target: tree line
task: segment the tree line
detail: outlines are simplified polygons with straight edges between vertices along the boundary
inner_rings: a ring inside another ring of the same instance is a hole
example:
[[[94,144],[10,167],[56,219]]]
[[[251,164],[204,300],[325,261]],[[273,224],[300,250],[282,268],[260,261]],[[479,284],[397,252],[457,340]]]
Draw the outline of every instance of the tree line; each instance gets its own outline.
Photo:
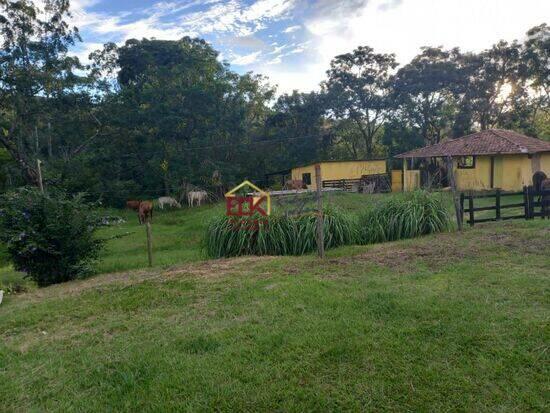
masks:
[[[42,11],[30,0],[0,0],[0,38],[0,191],[25,184],[36,185],[38,178],[37,158],[43,160],[43,176],[46,184],[73,192],[84,192],[111,205],[121,205],[126,198],[137,197],[148,198],[177,192],[185,183],[214,190],[247,178],[261,180],[264,174],[321,159],[354,159],[394,155],[403,151],[493,127],[512,129],[543,139],[550,139],[550,27],[544,23],[528,30],[524,41],[502,41],[479,53],[425,46],[408,64],[398,65],[394,54],[379,53],[366,45],[334,58],[318,91],[278,95],[266,77],[253,73],[239,74],[219,58],[219,53],[203,39],[185,37],[179,40],[131,39],[120,45],[110,43],[90,55],[90,64],[84,65],[70,51],[81,40],[78,29],[68,26],[69,8],[68,0],[46,0]]]

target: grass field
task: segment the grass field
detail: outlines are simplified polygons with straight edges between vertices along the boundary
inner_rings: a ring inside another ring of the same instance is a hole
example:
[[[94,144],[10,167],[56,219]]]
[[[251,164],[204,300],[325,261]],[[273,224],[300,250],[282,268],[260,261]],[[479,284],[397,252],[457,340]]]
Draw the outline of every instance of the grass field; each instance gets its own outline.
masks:
[[[2,411],[329,411],[351,410],[436,411],[545,411],[548,407],[548,380],[550,228],[548,221],[536,220],[480,225],[460,233],[448,233],[385,244],[329,250],[329,258],[321,262],[314,257],[252,257],[187,264],[172,268],[109,274],[7,297],[0,309],[0,406]],[[176,214],[184,223],[185,211]]]
[[[204,235],[208,221],[217,214],[223,214],[226,206],[222,203],[217,203],[194,208],[184,208],[180,210],[162,211],[155,210],[153,223],[154,263],[154,268],[164,268],[174,265],[198,261],[204,259],[201,249],[201,240]],[[123,217],[126,222],[122,224],[104,228],[99,231],[99,236],[109,240],[103,253],[97,269],[99,273],[110,273],[143,268],[147,268],[146,237],[144,226],[139,225],[136,213],[128,210],[105,210],[105,214]],[[358,211],[368,203],[377,202],[387,196],[383,194],[366,196],[361,194],[335,193],[325,196],[325,205],[335,205],[349,211]],[[22,285],[28,289],[34,286],[29,282],[23,281],[22,275],[15,272],[0,255],[0,289],[7,289],[14,285]],[[283,209],[278,203],[274,202],[274,211]],[[305,207],[312,207],[313,201],[309,201]]]

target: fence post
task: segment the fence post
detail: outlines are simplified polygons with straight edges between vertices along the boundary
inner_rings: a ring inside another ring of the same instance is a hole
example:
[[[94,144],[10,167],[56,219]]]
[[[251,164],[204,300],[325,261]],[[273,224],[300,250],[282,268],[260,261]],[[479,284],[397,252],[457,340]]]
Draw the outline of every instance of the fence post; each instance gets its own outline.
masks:
[[[528,190],[527,190],[529,202],[529,215],[530,219],[534,219],[534,214],[535,210],[534,205],[534,187],[532,186],[528,186]]]
[[[530,211],[529,205],[528,188],[529,187],[525,186],[523,188],[524,207],[524,213],[526,221],[528,218],[529,220],[529,209]]]
[[[474,202],[473,193],[474,192],[470,191],[469,196],[469,222],[470,226],[474,226],[475,217],[474,216]]]
[[[460,195],[460,215],[463,220],[464,214],[464,206],[465,196],[463,192],[461,192]]]
[[[151,223],[147,218],[146,221],[146,227],[147,245],[148,261],[149,267],[152,267],[153,263],[152,241],[151,227]]]
[[[458,229],[461,230],[463,229],[463,219],[462,212],[460,209],[460,202],[457,193],[457,189],[456,184],[453,167],[452,157],[448,156],[446,159],[447,170],[448,172],[448,177],[450,182],[452,193]]]
[[[496,191],[496,220],[500,220],[501,218],[501,191],[502,190],[498,189]]]
[[[315,167],[316,182],[317,214],[317,232],[317,240],[318,254],[320,258],[324,258],[325,254],[324,249],[324,221],[322,205],[321,171],[320,164],[316,164]]]

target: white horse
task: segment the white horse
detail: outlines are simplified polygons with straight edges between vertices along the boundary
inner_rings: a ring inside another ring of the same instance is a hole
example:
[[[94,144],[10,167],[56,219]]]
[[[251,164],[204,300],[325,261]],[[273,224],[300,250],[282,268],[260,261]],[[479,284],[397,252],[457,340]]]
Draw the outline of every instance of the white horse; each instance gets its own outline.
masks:
[[[189,207],[193,207],[196,201],[197,205],[200,206],[202,202],[207,200],[208,199],[208,195],[206,191],[202,190],[198,190],[196,191],[192,191],[188,192],[187,197]]]
[[[181,204],[175,199],[172,197],[167,196],[163,197],[159,197],[158,200],[159,208],[164,210],[164,206],[167,205],[170,207],[174,207],[181,208]]]

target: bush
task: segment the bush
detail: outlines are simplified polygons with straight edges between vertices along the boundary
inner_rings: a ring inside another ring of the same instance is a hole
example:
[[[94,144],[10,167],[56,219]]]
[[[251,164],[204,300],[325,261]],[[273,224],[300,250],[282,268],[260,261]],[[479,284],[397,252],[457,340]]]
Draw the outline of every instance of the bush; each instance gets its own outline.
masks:
[[[450,228],[450,220],[447,209],[440,195],[423,191],[418,191],[398,197],[391,197],[374,205],[362,213],[359,218],[359,239],[361,243],[366,244],[404,239],[447,230]]]
[[[245,255],[302,255],[316,250],[316,216],[309,214],[298,217],[289,217],[282,215],[274,215],[267,217],[256,216],[249,218],[245,218],[236,226],[234,218],[223,216],[217,217],[209,224],[203,246],[206,253],[209,257],[215,258]],[[324,227],[325,247],[329,248],[354,243],[357,238],[356,222],[353,218],[337,209],[327,209],[324,213]]]
[[[24,188],[0,197],[0,240],[6,244],[9,257],[16,270],[23,272],[40,286],[44,286],[83,277],[93,272],[93,265],[103,245],[102,241],[93,236],[100,222],[99,218],[89,205],[83,202],[80,196],[70,198],[62,192],[54,192],[44,195],[37,190]]]

